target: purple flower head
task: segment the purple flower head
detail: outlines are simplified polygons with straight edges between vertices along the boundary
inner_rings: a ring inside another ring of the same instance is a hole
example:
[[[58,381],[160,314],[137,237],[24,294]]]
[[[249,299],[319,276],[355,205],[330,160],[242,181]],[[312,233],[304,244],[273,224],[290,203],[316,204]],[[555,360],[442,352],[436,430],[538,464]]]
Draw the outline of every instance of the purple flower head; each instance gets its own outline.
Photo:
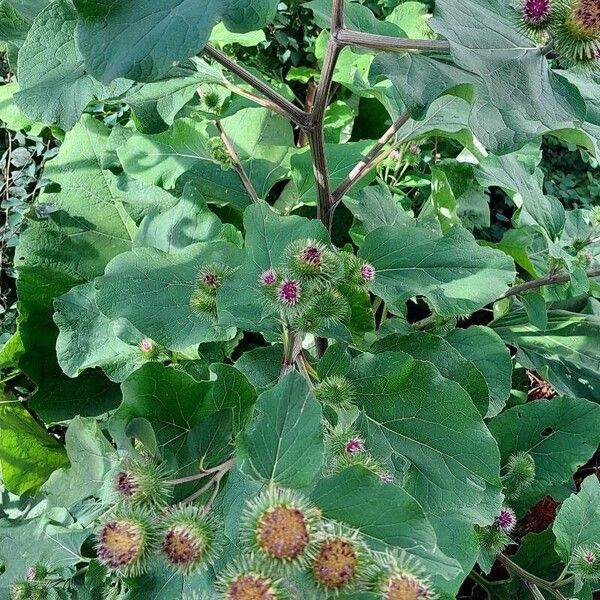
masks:
[[[357,454],[363,452],[365,449],[365,444],[364,440],[358,437],[352,437],[346,442],[345,449],[346,453],[351,454]]]
[[[370,283],[374,281],[376,272],[374,267],[370,263],[366,263],[362,265],[360,272],[362,278],[365,282]]]
[[[500,513],[496,519],[495,523],[499,529],[508,534],[513,531],[517,523],[517,519],[514,511],[509,507],[504,506],[501,510]]]
[[[202,283],[208,287],[216,289],[218,288],[221,282],[221,277],[215,273],[211,271],[206,271],[202,276]]]
[[[155,347],[154,341],[149,338],[144,338],[139,344],[140,350],[145,353],[150,353],[154,351]]]
[[[417,586],[416,593],[416,597],[426,599],[430,598],[430,590],[428,586],[424,584],[420,584]]]
[[[302,261],[312,266],[317,267],[321,265],[322,261],[322,251],[317,245],[311,244],[307,244],[300,252],[299,256]]]
[[[409,150],[411,154],[415,155],[419,155],[421,151],[421,147],[417,144],[414,144],[410,146]]]
[[[552,5],[551,0],[525,0],[522,9],[522,14],[525,22],[531,25],[539,25],[545,23],[551,14]]]
[[[393,483],[394,479],[392,475],[386,472],[383,472],[379,474],[379,478],[382,482],[387,484],[392,483]]]
[[[270,268],[262,273],[260,277],[260,283],[264,286],[268,287],[276,283],[278,275],[274,269]]]
[[[36,579],[37,577],[37,568],[34,566],[30,566],[27,570],[26,574],[26,578],[28,581],[32,581]]]
[[[288,306],[293,306],[300,300],[301,285],[299,281],[290,279],[285,279],[278,288],[277,293],[280,302]]]
[[[586,562],[591,565],[595,565],[596,562],[598,558],[596,554],[596,553],[589,549],[587,549],[583,552],[582,557],[582,559]]]

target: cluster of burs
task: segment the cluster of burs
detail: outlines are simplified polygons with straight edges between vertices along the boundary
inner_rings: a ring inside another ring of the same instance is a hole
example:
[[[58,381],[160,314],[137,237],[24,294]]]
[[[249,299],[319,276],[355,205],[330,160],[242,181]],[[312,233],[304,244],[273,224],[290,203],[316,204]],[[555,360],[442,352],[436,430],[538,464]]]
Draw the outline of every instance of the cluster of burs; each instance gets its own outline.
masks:
[[[172,502],[173,480],[168,480],[165,470],[155,461],[126,460],[111,479],[111,495],[106,514],[98,526],[96,537],[96,555],[107,572],[106,586],[102,593],[102,599],[113,600],[126,598],[130,578],[142,575],[160,567],[190,577],[190,587],[195,589],[185,599],[262,600],[291,600],[295,598],[329,598],[344,592],[371,590],[384,600],[433,600],[435,594],[427,578],[415,559],[401,552],[378,552],[370,549],[357,531],[323,517],[320,510],[299,492],[271,486],[259,495],[247,501],[240,517],[235,516],[235,526],[239,525],[239,557],[228,562],[223,556],[232,552],[226,548],[224,523],[205,506]],[[50,595],[34,595],[33,579],[13,585],[13,600],[50,598]],[[191,585],[200,580],[207,583]]]
[[[562,63],[567,67],[581,67],[600,72],[600,3],[596,0],[523,0],[521,8],[521,25],[527,32],[546,44],[549,52],[554,50]]]
[[[518,521],[515,511],[509,506],[504,506],[491,526],[477,528],[478,538],[482,552],[486,553],[492,558],[491,565],[497,554],[513,543],[511,535],[517,533]],[[536,479],[535,461],[528,452],[518,452],[509,458],[502,479],[504,496],[509,501],[515,502],[532,486]],[[576,590],[580,589],[585,581],[600,581],[600,544],[579,545],[575,548],[563,574],[571,573],[574,580]]]
[[[303,239],[292,242],[279,257],[273,257],[276,263],[260,274],[256,286],[268,309],[281,316],[282,321],[297,332],[321,334],[328,328],[344,322],[350,317],[351,309],[349,301],[350,295],[362,291],[367,292],[367,287],[375,278],[375,269],[350,252],[342,251],[314,239]],[[191,303],[196,312],[216,318],[216,295],[224,280],[234,272],[231,268],[216,264],[205,266],[200,272]]]

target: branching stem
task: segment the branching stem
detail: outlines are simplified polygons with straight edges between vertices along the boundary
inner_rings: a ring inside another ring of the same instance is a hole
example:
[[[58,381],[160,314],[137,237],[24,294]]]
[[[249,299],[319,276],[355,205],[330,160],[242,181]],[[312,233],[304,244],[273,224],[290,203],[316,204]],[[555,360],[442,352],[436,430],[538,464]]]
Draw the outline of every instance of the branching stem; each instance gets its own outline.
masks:
[[[401,128],[409,119],[410,116],[406,110],[388,129],[368,153],[342,182],[333,193],[334,207],[336,207],[347,192],[375,166],[385,158],[389,154],[390,150],[381,153],[385,147]]]
[[[304,111],[296,106],[280,94],[269,85],[232,60],[223,53],[208,44],[204,49],[205,54],[226,68],[261,93],[288,115],[290,119],[299,125],[305,127],[309,125],[309,115]]]
[[[505,555],[500,552],[497,556],[498,560],[504,564],[507,568],[509,570],[521,578],[529,587],[535,598],[535,590],[543,597],[537,588],[541,588],[545,590],[558,600],[567,600],[564,596],[556,587],[553,583],[538,577],[522,568]]]
[[[241,179],[243,184],[251,199],[254,203],[258,202],[259,198],[252,183],[246,173],[234,147],[231,141],[226,134],[222,127],[220,121],[216,121],[216,126],[219,131],[221,138],[234,167]]]
[[[552,273],[544,277],[513,286],[500,298],[506,298],[520,294],[527,291],[550,285],[569,282],[570,280],[570,273]],[[587,276],[591,278],[600,277],[600,269],[593,269],[586,272]]]
[[[344,46],[354,46],[378,51],[393,52],[420,51],[427,51],[448,52],[450,49],[450,43],[444,40],[422,40],[399,38],[356,31],[343,28],[337,32],[337,39],[338,43]]]

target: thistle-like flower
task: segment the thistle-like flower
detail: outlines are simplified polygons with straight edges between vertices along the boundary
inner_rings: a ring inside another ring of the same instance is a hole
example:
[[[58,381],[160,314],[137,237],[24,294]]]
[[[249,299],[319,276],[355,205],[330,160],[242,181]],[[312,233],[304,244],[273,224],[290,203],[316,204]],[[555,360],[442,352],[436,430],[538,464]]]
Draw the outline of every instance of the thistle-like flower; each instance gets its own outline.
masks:
[[[372,265],[368,263],[364,263],[360,268],[360,272],[361,276],[365,283],[370,283],[374,281],[376,273],[375,269]]]
[[[384,471],[383,471],[378,474],[381,482],[387,484],[393,483],[394,479],[393,475],[388,472]]]
[[[284,263],[292,276],[301,280],[309,279],[330,281],[340,269],[341,264],[335,252],[319,241],[310,238],[293,241],[286,249],[284,253]]]
[[[287,307],[293,307],[298,303],[301,297],[301,284],[298,280],[292,279],[284,279],[277,289],[277,297],[280,303]]]
[[[595,581],[600,579],[600,545],[596,544],[594,547],[586,545],[577,546],[573,553],[570,564],[570,570],[584,580]]]
[[[521,18],[521,23],[525,30],[533,34],[537,34],[547,29],[552,22],[553,14],[553,2],[556,0],[523,0],[520,12]]]
[[[347,440],[345,447],[345,452],[348,454],[357,454],[361,453],[365,451],[365,441],[361,437],[354,436]]]
[[[597,57],[600,52],[600,3],[596,0],[558,0],[559,11],[553,23],[552,32],[556,49],[562,61],[568,66],[588,66],[597,64]]]
[[[220,547],[217,521],[210,515],[205,515],[196,507],[188,505],[174,508],[160,521],[160,546],[162,555],[169,566],[187,575],[194,573],[208,566],[218,554]]]
[[[147,570],[150,556],[152,552],[155,540],[153,532],[154,525],[148,512],[142,509],[130,509],[120,511],[112,516],[101,525],[97,535],[96,549],[99,561],[110,570],[125,576],[138,576]]]
[[[388,552],[378,557],[377,573],[372,586],[375,591],[380,593],[383,600],[432,600],[437,597],[428,579],[423,574],[422,570],[414,559],[410,558],[404,553],[394,553]]]
[[[509,534],[513,531],[517,524],[517,518],[515,513],[509,506],[504,506],[495,520],[495,525],[506,534]]]
[[[311,573],[314,580],[319,587],[329,592],[348,592],[363,587],[368,568],[368,557],[366,548],[356,532],[349,534],[338,526],[331,529],[317,545],[314,558],[311,567]]]
[[[318,522],[318,512],[302,495],[288,490],[266,491],[247,505],[242,515],[241,524],[242,539],[253,551],[259,559],[266,560],[273,565],[291,567],[303,567],[310,558]]]
[[[278,280],[278,274],[274,269],[270,268],[262,273],[259,279],[260,284],[263,286],[268,287],[272,286],[276,284]]]
[[[171,498],[172,490],[165,482],[166,473],[163,465],[154,460],[142,461],[127,459],[122,464],[115,474],[114,483],[114,491],[116,495],[117,501],[143,507],[162,507],[167,505]]]
[[[368,285],[374,281],[376,276],[376,271],[373,265],[362,260],[350,252],[341,252],[344,265],[344,283],[353,289],[362,291],[366,290]]]
[[[220,593],[223,600],[288,600],[289,596],[281,581],[273,572],[271,568],[256,560],[253,555],[248,558],[243,559],[228,566],[222,575],[218,577],[215,586]]]
[[[151,356],[155,354],[157,350],[157,345],[152,339],[148,338],[143,338],[139,343],[139,348],[142,353],[146,355]]]
[[[324,379],[316,385],[314,391],[317,398],[320,402],[334,406],[340,406],[342,407],[351,405],[356,398],[356,392],[353,384],[346,378],[342,376],[334,375]]]

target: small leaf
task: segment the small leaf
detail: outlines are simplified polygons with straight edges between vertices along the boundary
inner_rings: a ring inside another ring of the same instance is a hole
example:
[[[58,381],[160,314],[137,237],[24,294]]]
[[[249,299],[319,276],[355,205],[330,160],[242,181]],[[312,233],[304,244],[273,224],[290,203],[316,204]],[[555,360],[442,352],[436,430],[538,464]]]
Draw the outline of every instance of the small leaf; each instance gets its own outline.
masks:
[[[64,449],[58,441],[48,433],[14,397],[0,393],[0,465],[2,469],[2,479],[8,490],[18,495],[34,494],[52,473],[56,469],[68,465],[68,460]]]

